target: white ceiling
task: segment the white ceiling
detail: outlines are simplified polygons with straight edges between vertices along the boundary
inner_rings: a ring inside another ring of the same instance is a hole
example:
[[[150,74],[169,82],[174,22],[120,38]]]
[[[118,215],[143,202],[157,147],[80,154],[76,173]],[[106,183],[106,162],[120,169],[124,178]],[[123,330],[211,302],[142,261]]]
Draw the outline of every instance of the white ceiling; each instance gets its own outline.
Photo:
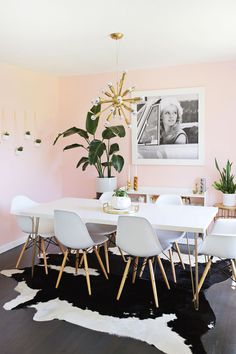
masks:
[[[232,60],[236,60],[236,0],[67,0],[0,0],[0,62],[15,64],[28,68],[63,75],[95,73],[113,71],[117,68],[116,61],[116,42],[107,37],[109,33],[120,31],[126,35],[119,43],[119,69],[155,68],[182,64]]]

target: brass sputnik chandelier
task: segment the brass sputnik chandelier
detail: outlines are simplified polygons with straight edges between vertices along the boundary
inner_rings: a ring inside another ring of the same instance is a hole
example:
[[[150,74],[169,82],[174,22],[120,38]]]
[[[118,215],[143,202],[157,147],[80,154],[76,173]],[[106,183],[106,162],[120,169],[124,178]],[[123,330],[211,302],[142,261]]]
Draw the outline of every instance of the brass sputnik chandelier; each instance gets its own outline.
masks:
[[[114,86],[112,83],[108,83],[108,90],[103,90],[103,94],[107,97],[97,97],[93,102],[96,106],[100,104],[101,106],[104,104],[109,105],[91,117],[94,121],[96,118],[100,117],[100,115],[106,111],[109,111],[107,116],[105,125],[108,126],[111,124],[111,120],[116,119],[122,119],[122,116],[129,127],[130,125],[130,115],[135,115],[138,113],[130,105],[139,102],[142,100],[140,97],[130,97],[131,92],[135,91],[135,87],[131,87],[127,89],[124,89],[124,84],[127,71],[123,71],[121,78]],[[112,39],[117,41],[123,38],[123,33],[113,33],[109,35]]]

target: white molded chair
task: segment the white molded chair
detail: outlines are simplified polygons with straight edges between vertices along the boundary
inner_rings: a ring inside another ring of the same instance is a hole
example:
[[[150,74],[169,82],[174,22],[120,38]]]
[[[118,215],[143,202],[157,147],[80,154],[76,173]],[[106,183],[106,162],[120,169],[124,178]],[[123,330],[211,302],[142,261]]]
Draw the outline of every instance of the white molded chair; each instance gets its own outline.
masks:
[[[198,253],[209,256],[210,257],[206,265],[205,269],[199,282],[198,291],[199,292],[203,284],[206,277],[211,266],[213,257],[223,258],[231,260],[231,267],[234,280],[236,281],[236,266],[235,262],[236,256],[236,219],[220,219],[220,218],[216,220],[210,235],[207,235],[199,248]]]
[[[186,233],[184,232],[164,230],[156,230],[157,234],[158,234],[159,240],[165,240],[171,244],[174,245],[181,263],[183,268],[185,270],[185,266],[183,262],[178,244],[178,241],[184,237],[185,237]],[[181,197],[177,195],[173,195],[163,194],[164,195],[160,195],[156,201],[155,205],[182,205],[182,199]],[[173,260],[172,249],[169,250],[169,255],[171,262],[172,266],[172,270],[174,281],[175,282],[176,282],[176,278]]]
[[[112,225],[103,224],[91,223],[87,223],[86,226],[88,230],[89,234],[95,237],[100,236],[105,236],[109,238],[116,233],[116,226]],[[112,191],[110,192],[105,192],[100,196],[99,200],[101,204],[102,205],[107,202],[111,202],[110,201],[114,192]],[[107,273],[109,273],[110,272],[108,252],[107,245],[105,242],[104,246],[106,265]]]
[[[158,299],[155,278],[153,270],[153,259],[156,257],[162,273],[165,282],[168,289],[170,288],[168,280],[160,257],[161,253],[171,247],[169,243],[161,244],[157,236],[155,231],[149,221],[142,217],[130,216],[120,216],[118,220],[116,243],[121,249],[130,255],[127,262],[117,296],[117,300],[119,300],[124,286],[131,262],[132,258],[131,256],[134,256],[134,264],[132,278],[132,282],[135,282],[138,264],[139,257],[144,257],[148,262],[153,293],[156,307],[158,307]]]
[[[81,250],[83,253],[82,258],[81,258],[84,265],[88,290],[89,295],[91,295],[90,276],[89,278],[87,255],[87,251],[91,249],[94,251],[103,272],[106,278],[108,278],[105,268],[101,259],[98,252],[98,246],[102,245],[108,241],[108,238],[102,235],[96,236],[90,235],[86,226],[82,221],[80,217],[76,212],[60,210],[55,210],[54,215],[54,222],[55,234],[57,238],[66,248],[63,260],[56,284],[56,288],[58,288],[61,278],[66,262],[68,254],[71,250],[76,250],[76,254],[75,269],[77,274],[79,262],[79,251]]]
[[[36,250],[36,246],[42,252],[44,260],[45,271],[48,275],[47,263],[45,249],[45,239],[54,237],[54,229],[53,220],[45,219],[40,218],[38,226],[35,218],[28,216],[17,215],[17,213],[25,209],[38,205],[38,203],[23,195],[19,195],[14,197],[11,204],[11,213],[16,215],[18,225],[22,232],[28,234],[27,239],[22,249],[16,264],[16,268],[18,268],[25,250],[33,246],[32,271],[32,276],[34,269],[34,263]],[[55,239],[55,243],[60,247],[62,252],[64,252],[59,243]]]

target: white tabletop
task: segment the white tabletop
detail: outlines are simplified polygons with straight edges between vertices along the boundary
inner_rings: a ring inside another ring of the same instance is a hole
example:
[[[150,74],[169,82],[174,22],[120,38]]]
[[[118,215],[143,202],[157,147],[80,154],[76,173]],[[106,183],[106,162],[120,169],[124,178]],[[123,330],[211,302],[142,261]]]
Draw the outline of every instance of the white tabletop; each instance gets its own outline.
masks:
[[[153,204],[140,203],[138,212],[131,215],[136,216],[141,216],[149,220],[153,227],[165,230],[188,231],[201,233],[205,233],[208,227],[218,212],[218,208],[214,207],[199,206],[183,205],[179,206],[171,205],[160,206]],[[73,211],[78,212],[80,216],[85,223],[91,222],[105,224],[116,225],[119,215],[109,214],[105,213],[99,200],[92,199],[72,198],[63,198],[49,203],[45,203],[29,208],[17,214],[38,217],[53,218],[55,209]]]

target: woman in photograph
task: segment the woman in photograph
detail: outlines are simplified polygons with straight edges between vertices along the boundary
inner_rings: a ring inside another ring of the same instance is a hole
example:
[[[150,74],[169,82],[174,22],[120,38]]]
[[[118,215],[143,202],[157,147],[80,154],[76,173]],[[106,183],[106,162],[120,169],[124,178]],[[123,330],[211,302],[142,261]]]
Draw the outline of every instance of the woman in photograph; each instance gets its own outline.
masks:
[[[185,131],[181,128],[180,124],[182,119],[183,110],[178,100],[172,97],[166,97],[161,100],[160,107],[160,143],[164,145],[165,144],[184,144],[188,143],[188,139]]]

